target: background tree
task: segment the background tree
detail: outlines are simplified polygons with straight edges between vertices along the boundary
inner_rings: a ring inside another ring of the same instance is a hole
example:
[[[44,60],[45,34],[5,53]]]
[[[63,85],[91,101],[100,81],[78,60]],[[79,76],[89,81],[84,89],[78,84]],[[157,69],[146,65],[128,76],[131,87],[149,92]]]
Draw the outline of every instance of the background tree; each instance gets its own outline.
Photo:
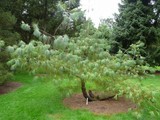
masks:
[[[105,19],[100,19],[100,25],[103,24],[101,25],[105,25],[111,29],[113,29],[113,27],[115,23],[114,19],[112,18],[109,18]]]
[[[14,26],[16,24],[17,20],[15,16],[10,13],[12,12],[6,12],[1,9],[0,10],[1,14],[0,15],[0,37],[4,42],[5,40],[5,44],[8,45],[12,45],[18,43],[18,41],[20,40],[20,36],[16,31],[15,33]]]
[[[120,9],[119,10],[120,14],[116,16],[116,24],[114,28],[114,34],[115,40],[119,43],[120,47],[121,48],[126,49],[132,44],[140,40],[141,41],[145,43],[144,51],[141,53],[146,55],[147,59],[150,63],[155,63],[159,64],[159,61],[155,61],[160,57],[157,53],[158,46],[154,46],[158,44],[159,42],[159,27],[158,29],[159,23],[159,6],[158,8],[159,1],[147,0],[123,0],[121,5],[119,5]],[[153,51],[157,52],[153,55]]]
[[[12,12],[7,12],[3,11],[0,7],[0,14],[1,12],[0,17],[0,84],[1,84],[7,80],[11,80],[11,75],[8,70],[9,70],[8,65],[7,67],[6,63],[9,59],[9,54],[5,51],[5,47],[9,45],[13,45],[18,43],[20,39],[20,35],[16,32],[15,33],[14,26],[15,25],[17,20],[15,16],[10,13]]]
[[[64,19],[64,11],[67,7],[67,10],[72,10],[78,7],[79,5],[79,0],[61,0],[63,1],[55,0],[14,0],[16,1],[10,0],[1,0],[0,3],[0,7],[3,11],[8,12],[9,12],[16,17],[17,21],[15,25],[14,26],[14,30],[19,33],[24,41],[28,43],[33,37],[32,34],[32,32],[26,32],[21,29],[20,26],[21,21],[23,21],[29,24],[30,26],[33,22],[41,24],[39,25],[40,29],[41,29],[48,32],[48,33],[55,34],[53,33],[60,34],[64,34],[64,29],[58,29],[58,32],[57,30]],[[68,28],[65,32],[71,33],[68,35],[74,35],[75,31],[78,30],[75,26],[76,25],[80,25],[82,21],[81,18],[74,23],[72,28]]]
[[[8,57],[9,59],[8,55],[9,56],[7,52],[5,50],[5,46],[4,48],[5,44],[4,41],[0,40],[0,85],[4,83],[5,81],[10,80],[11,80],[11,74],[8,70],[8,65],[7,67],[6,62],[9,60]]]

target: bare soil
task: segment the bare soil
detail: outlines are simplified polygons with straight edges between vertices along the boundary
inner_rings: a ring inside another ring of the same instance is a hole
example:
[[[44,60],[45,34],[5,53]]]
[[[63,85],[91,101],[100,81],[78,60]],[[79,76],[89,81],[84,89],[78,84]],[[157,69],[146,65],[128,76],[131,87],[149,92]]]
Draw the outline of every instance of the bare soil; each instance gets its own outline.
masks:
[[[7,82],[1,85],[0,86],[0,95],[5,94],[14,90],[15,90],[21,86],[22,84],[18,82]]]
[[[86,101],[82,95],[83,94],[76,94],[74,95],[69,98],[65,98],[63,102],[65,106],[69,107],[73,109],[86,109],[94,113],[95,114],[107,115],[121,113],[128,112],[129,109],[133,110],[137,108],[135,104],[130,101],[125,99],[126,98],[119,98],[118,100],[112,99],[110,99],[102,101],[93,101],[88,103],[88,105],[86,105]]]
[[[156,75],[160,75],[160,71],[156,71],[155,74]]]

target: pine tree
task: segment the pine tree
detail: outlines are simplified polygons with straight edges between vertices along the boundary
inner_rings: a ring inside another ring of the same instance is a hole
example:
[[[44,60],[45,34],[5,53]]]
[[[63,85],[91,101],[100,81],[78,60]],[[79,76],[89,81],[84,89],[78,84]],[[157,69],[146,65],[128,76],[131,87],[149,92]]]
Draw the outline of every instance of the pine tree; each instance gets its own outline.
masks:
[[[69,10],[72,10],[78,7],[79,5],[79,0],[61,0],[63,1],[57,0],[15,0],[0,0],[0,7],[3,11],[7,12],[11,12],[11,14],[15,16],[17,20],[16,24],[14,26],[14,30],[19,33],[20,33],[23,40],[28,43],[33,37],[31,33],[26,32],[21,29],[20,26],[21,21],[23,21],[29,24],[30,25],[33,23],[39,23],[40,26],[39,26],[42,30],[46,31],[51,34],[55,34],[54,33],[62,22],[64,18],[63,15],[63,9],[66,8]],[[70,33],[70,35],[74,35],[75,31],[77,31],[76,27],[74,25],[74,29],[70,29],[70,28],[65,31],[66,32]],[[65,32],[63,32],[65,28],[63,29],[58,29],[58,34],[62,34]],[[82,20],[80,20],[76,23],[73,24],[75,25],[80,25],[82,22]],[[62,6],[58,3],[62,3],[63,4]]]
[[[10,72],[7,70],[9,69],[7,65],[6,64],[6,63],[9,59],[9,54],[6,52],[5,47],[5,46],[9,45],[13,45],[17,43],[20,39],[20,35],[16,32],[14,30],[14,26],[17,20],[14,15],[11,14],[11,12],[6,12],[1,9],[0,10],[0,14],[1,12],[0,17],[0,84],[1,84],[7,80],[11,80]]]
[[[159,1],[143,0],[124,0],[121,2],[123,3],[119,5],[120,9],[119,10],[120,14],[116,16],[116,23],[117,23],[114,28],[114,34],[115,40],[119,43],[121,48],[125,49],[129,48],[130,45],[137,42],[137,41],[141,41],[145,43],[144,54],[150,58],[152,57],[152,59],[147,59],[153,62],[155,59],[154,55],[153,57],[152,54],[153,50],[156,51],[157,47],[153,49],[153,46],[157,44],[159,35],[158,30],[159,19],[155,17],[160,14],[159,13],[158,7],[156,7]],[[154,11],[156,10],[157,12]]]
[[[18,43],[19,38],[20,40],[20,35],[16,32],[14,30],[14,25],[15,25],[17,20],[15,16],[10,13],[12,12],[6,12],[0,9],[0,14],[1,12],[0,17],[0,38],[4,41],[6,45],[12,45]]]
[[[11,80],[11,73],[9,73],[8,68],[8,67],[5,63],[9,60],[8,57],[9,59],[8,55],[9,56],[5,50],[5,49],[4,45],[5,47],[5,42],[1,40],[0,41],[0,86],[2,84],[7,80]]]

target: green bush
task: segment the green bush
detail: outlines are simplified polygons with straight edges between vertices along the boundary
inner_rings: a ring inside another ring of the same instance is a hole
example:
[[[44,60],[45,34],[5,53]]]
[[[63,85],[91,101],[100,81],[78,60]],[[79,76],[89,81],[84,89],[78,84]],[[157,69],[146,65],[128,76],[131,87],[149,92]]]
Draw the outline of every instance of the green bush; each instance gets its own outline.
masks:
[[[4,42],[0,41],[1,42],[0,47],[1,48],[0,51],[0,85],[4,83],[6,80],[10,80],[12,75],[8,70],[8,65],[7,67],[6,63],[9,59],[9,55],[8,54],[3,47],[4,46]]]
[[[9,72],[8,71],[5,67],[3,63],[0,63],[0,85],[4,83],[6,81],[11,79],[12,74]]]

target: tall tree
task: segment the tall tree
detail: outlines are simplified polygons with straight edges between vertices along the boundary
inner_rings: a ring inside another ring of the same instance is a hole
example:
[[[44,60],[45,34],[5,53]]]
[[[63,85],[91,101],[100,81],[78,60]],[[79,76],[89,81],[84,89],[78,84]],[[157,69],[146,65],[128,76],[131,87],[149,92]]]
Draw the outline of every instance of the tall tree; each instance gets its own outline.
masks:
[[[25,40],[25,42],[29,42],[32,37],[32,33],[28,33],[21,30],[20,25],[21,21],[23,21],[31,25],[34,22],[39,23],[41,29],[50,33],[53,34],[59,26],[63,20],[63,7],[66,7],[71,10],[72,9],[77,8],[79,5],[79,0],[39,0],[14,0],[16,1],[10,0],[1,0],[0,3],[0,8],[8,12],[8,11],[12,13],[17,19],[17,21],[15,26],[15,30],[21,34],[23,40]],[[65,5],[63,4],[63,6],[58,6],[59,4],[60,3],[65,3]],[[61,31],[58,32],[61,33]],[[70,30],[69,32],[71,33]],[[59,10],[60,9],[62,10]],[[72,32],[73,34],[73,31]]]
[[[0,14],[1,12],[0,17],[0,39],[1,39],[6,42],[4,43],[7,45],[12,45],[16,43],[18,43],[19,38],[20,40],[20,35],[16,32],[14,30],[14,25],[15,25],[17,20],[15,16],[10,13],[12,12],[6,12],[0,9]]]
[[[5,47],[5,46],[9,45],[13,45],[17,43],[20,39],[20,35],[16,32],[14,30],[14,25],[15,25],[17,20],[15,16],[10,12],[7,12],[0,8],[0,14],[1,12],[0,17],[0,84],[1,84],[7,80],[11,80],[11,76],[9,75],[11,75],[8,70],[8,65],[7,67],[6,63],[9,59],[9,54],[6,52]]]
[[[116,16],[116,24],[114,28],[114,34],[115,40],[119,43],[121,48],[125,49],[129,48],[130,45],[138,41],[141,41],[145,43],[145,48],[144,48],[146,56],[153,59],[147,59],[153,62],[156,60],[156,57],[160,57],[160,56],[153,56],[152,54],[153,50],[156,51],[158,47],[152,47],[155,46],[159,41],[159,37],[160,37],[158,32],[159,20],[159,8],[157,4],[159,4],[159,0],[158,1],[154,0],[122,0],[122,4],[119,5],[120,8],[119,9],[120,14]]]

